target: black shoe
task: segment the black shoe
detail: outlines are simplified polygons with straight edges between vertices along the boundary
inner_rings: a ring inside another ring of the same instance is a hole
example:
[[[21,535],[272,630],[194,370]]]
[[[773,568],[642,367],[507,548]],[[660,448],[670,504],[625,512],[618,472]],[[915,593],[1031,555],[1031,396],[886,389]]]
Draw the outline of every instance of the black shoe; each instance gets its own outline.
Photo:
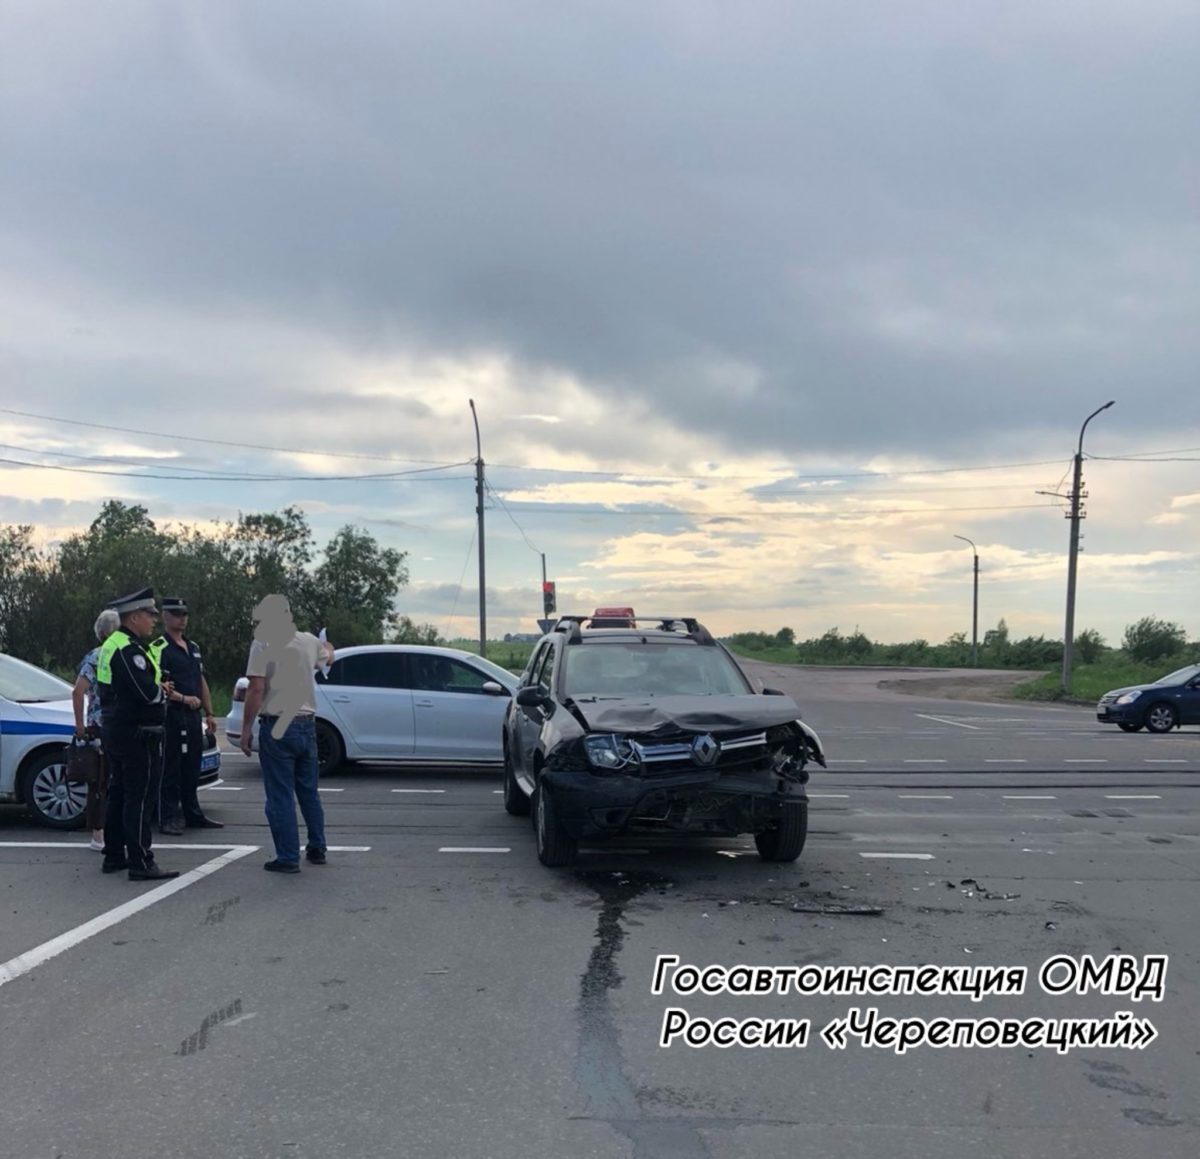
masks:
[[[309,862],[316,865],[323,865],[327,863],[327,859],[325,849],[309,848],[306,851],[306,857]]]
[[[264,869],[271,872],[291,874],[297,874],[301,871],[298,863],[283,862],[275,859],[264,864]]]
[[[166,871],[154,863],[144,868],[129,867],[129,879],[133,881],[164,880],[176,878],[180,875],[179,871]]]
[[[202,829],[221,829],[225,827],[223,823],[207,817],[203,817],[198,820],[189,820],[187,823],[187,828]]]
[[[110,861],[106,859],[102,864],[102,872],[108,874],[122,871],[129,868],[129,862],[125,859],[114,861]]]
[[[176,822],[168,822],[160,826],[160,833],[164,835],[177,836],[182,836],[184,831],[182,826]]]

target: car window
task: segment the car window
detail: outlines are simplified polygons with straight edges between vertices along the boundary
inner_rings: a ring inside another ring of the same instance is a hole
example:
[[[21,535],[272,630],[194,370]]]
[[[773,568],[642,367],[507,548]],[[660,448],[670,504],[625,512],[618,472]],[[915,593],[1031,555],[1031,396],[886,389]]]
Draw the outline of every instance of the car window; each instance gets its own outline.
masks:
[[[577,646],[567,650],[564,694],[575,698],[692,695],[752,695],[733,661],[720,648],[678,644],[653,644],[632,641]]]
[[[413,655],[411,659],[412,671],[412,686],[414,690],[487,695],[482,688],[485,683],[493,681],[494,677],[456,659],[433,655]]]
[[[550,647],[548,642],[541,642],[534,650],[519,680],[524,687],[535,683],[534,677],[543,662],[546,650]]]
[[[549,691],[553,672],[554,649],[552,644],[548,644],[545,648],[544,654],[535,675],[534,683]]]
[[[410,687],[407,660],[404,653],[377,652],[355,654],[339,658],[334,665],[327,683],[346,686],[403,689]]]

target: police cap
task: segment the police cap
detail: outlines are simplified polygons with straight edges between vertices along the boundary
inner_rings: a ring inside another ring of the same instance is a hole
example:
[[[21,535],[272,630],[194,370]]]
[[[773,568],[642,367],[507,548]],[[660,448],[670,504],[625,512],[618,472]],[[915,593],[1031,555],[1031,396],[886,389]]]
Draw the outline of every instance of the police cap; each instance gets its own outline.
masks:
[[[171,596],[163,596],[161,603],[162,611],[172,613],[178,615],[189,615],[186,601],[183,597]]]
[[[108,605],[121,615],[125,615],[142,610],[156,611],[156,607],[153,589],[148,587],[113,600]]]

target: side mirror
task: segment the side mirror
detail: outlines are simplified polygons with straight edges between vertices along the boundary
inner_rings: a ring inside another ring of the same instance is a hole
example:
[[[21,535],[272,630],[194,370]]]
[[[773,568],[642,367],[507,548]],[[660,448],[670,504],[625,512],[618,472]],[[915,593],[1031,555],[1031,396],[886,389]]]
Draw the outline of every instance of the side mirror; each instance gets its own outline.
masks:
[[[548,696],[540,686],[535,685],[519,689],[516,698],[516,705],[523,707],[541,707],[547,702]]]
[[[783,696],[787,694],[782,691],[774,688],[764,687],[761,694],[768,696]]]
[[[507,695],[506,691],[502,685],[495,681],[488,681],[482,684],[481,688],[484,693],[495,696],[498,695]]]

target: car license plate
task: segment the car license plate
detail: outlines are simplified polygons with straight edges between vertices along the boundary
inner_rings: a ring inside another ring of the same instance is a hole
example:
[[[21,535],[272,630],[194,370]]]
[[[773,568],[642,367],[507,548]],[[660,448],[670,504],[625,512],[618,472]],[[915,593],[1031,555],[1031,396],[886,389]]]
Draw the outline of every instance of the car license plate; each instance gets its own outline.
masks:
[[[201,772],[208,772],[219,769],[220,765],[220,755],[218,751],[213,753],[204,755],[201,762]]]

